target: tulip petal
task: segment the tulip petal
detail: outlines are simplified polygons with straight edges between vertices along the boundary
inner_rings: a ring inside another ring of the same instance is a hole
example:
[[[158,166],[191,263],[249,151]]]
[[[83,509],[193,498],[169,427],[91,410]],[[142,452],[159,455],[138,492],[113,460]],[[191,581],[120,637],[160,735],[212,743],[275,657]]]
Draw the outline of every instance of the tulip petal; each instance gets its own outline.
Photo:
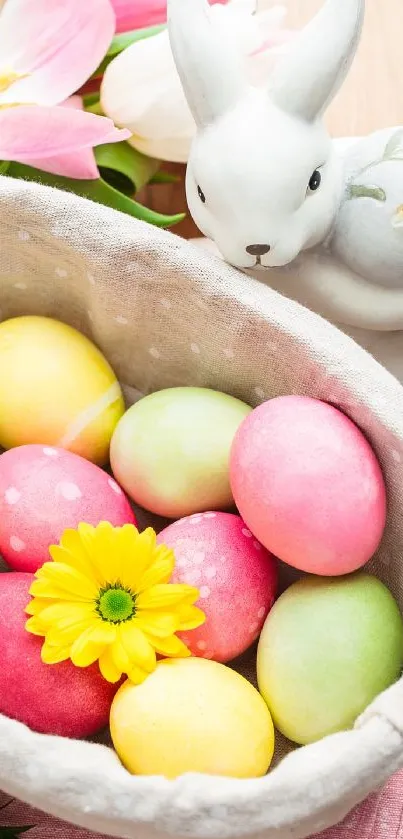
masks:
[[[152,26],[165,22],[167,17],[167,4],[166,0],[111,0],[116,16],[116,31],[120,32]],[[228,0],[210,0],[211,3],[226,3]]]
[[[116,17],[116,33],[124,32],[133,29],[139,29],[160,24],[165,22],[167,15],[167,5],[166,0],[111,0]]]
[[[20,106],[0,110],[0,159],[10,160],[31,165],[56,174],[74,178],[98,178],[98,172],[95,162],[88,157],[81,157],[82,150],[89,149],[100,144],[121,141],[130,136],[130,132],[116,129],[111,120],[84,111],[68,109],[64,107],[52,107]]]
[[[0,25],[0,46],[1,66],[23,76],[12,84],[0,97],[2,103],[33,103],[45,105],[58,104],[82,86],[97,67],[105,54],[114,34],[115,17],[109,0],[72,0],[61,2],[53,0],[13,0],[6,3],[1,12]]]
[[[30,159],[30,165],[47,172],[69,176],[78,179],[92,180],[99,178],[99,173],[93,150],[92,148],[84,148],[77,152],[55,156],[44,159]],[[61,104],[64,108],[72,108],[78,110],[83,110],[83,101],[81,96],[75,95],[70,97]]]

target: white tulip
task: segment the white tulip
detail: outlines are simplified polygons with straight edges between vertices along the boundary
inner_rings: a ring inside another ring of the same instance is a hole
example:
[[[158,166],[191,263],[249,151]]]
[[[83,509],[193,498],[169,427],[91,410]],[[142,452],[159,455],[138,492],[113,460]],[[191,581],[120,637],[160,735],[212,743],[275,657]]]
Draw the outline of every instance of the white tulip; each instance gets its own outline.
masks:
[[[113,60],[106,70],[101,88],[101,104],[104,114],[111,118],[117,126],[128,128],[132,133],[129,143],[141,152],[151,157],[167,161],[183,163],[187,162],[190,144],[195,132],[195,125],[184,96],[172,55],[167,30],[159,34],[133,44]],[[229,4],[212,6],[212,12],[222,27],[224,37],[228,37],[228,33],[235,37],[241,51],[245,57],[248,77],[253,85],[266,84],[269,73],[279,53],[283,51],[290,34],[283,26],[286,10],[284,6],[272,5],[270,0],[261,0],[256,8],[256,0],[230,0]]]

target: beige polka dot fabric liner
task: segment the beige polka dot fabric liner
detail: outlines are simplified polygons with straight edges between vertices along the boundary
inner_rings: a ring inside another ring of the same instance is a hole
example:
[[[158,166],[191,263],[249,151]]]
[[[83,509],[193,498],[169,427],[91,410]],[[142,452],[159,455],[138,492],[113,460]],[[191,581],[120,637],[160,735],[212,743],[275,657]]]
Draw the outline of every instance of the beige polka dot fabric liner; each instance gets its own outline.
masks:
[[[355,420],[370,439],[382,463],[388,487],[389,513],[384,542],[371,567],[391,588],[403,608],[403,527],[402,504],[403,466],[403,390],[396,380],[350,339],[313,314],[181,239],[79,198],[32,184],[0,178],[0,320],[28,312],[60,318],[88,334],[107,356],[122,383],[128,403],[156,389],[179,385],[199,385],[226,391],[254,405],[273,396],[292,393],[306,394],[333,402]],[[357,804],[403,766],[403,681],[376,700],[357,722],[354,730],[334,735],[314,745],[292,751],[264,778],[244,781],[189,774],[171,782],[163,778],[129,776],[107,744],[74,741],[35,734],[17,722],[0,716],[0,789],[58,817],[104,834],[132,839],[252,837],[256,839],[303,839],[339,821]],[[238,664],[241,671],[254,678],[253,653]]]

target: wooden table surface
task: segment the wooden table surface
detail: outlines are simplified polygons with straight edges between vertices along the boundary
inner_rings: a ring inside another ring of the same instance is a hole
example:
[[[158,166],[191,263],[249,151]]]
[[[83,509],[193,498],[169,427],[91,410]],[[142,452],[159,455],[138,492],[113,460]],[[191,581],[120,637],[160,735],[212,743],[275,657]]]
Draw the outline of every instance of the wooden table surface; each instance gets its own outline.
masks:
[[[366,0],[366,15],[362,40],[354,64],[344,85],[328,112],[326,119],[329,129],[333,136],[341,136],[365,134],[382,127],[403,124],[403,0]],[[173,187],[149,187],[141,199],[162,212],[183,211],[187,206],[182,182]],[[302,27],[321,6],[322,0],[272,0],[288,6],[288,23],[293,27]],[[175,231],[186,238],[201,235],[188,217]]]
[[[335,136],[366,133],[390,125],[403,124],[403,66],[402,62],[403,26],[403,0],[366,0],[366,16],[361,44],[350,74],[328,113],[327,123],[331,131]],[[289,9],[289,21],[292,26],[302,27],[321,6],[321,0],[283,0]]]

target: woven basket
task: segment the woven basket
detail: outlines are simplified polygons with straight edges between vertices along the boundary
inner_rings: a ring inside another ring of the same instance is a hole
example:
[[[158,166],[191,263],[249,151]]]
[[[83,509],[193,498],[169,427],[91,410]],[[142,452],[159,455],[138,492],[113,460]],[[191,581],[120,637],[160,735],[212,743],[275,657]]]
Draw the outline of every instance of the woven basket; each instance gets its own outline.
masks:
[[[25,313],[46,315],[62,319],[89,335],[106,355],[121,381],[129,403],[141,394],[176,385],[199,385],[226,391],[254,405],[279,394],[300,393],[332,402],[348,414],[369,438],[382,464],[388,488],[388,523],[381,549],[369,568],[388,584],[403,609],[403,572],[401,560],[403,544],[402,493],[403,477],[403,391],[398,382],[351,340],[315,315],[177,237],[80,198],[36,185],[0,178],[0,320]],[[247,836],[257,839],[302,839],[342,819],[348,811],[403,765],[403,681],[381,695],[357,722],[354,730],[334,735],[312,746],[300,748],[281,758],[289,746],[279,738],[276,766],[265,778],[245,781],[190,774],[171,781],[162,778],[130,776],[108,746],[35,734],[18,722],[0,716],[0,789],[61,818],[103,833],[131,839],[161,839],[165,836],[222,839]],[[254,673],[253,656],[242,663],[242,672]]]

